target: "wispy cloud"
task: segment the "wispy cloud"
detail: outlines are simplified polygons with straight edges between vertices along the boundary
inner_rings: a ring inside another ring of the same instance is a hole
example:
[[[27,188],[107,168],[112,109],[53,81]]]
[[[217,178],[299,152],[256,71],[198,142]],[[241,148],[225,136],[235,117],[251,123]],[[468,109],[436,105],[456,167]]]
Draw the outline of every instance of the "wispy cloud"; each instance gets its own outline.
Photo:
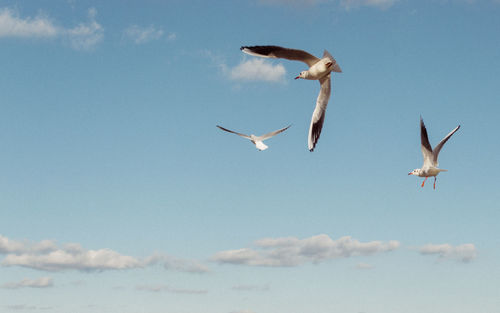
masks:
[[[280,64],[274,65],[265,59],[253,58],[243,62],[231,69],[230,69],[228,73],[230,78],[234,80],[247,81],[258,81],[279,82],[283,82],[286,72],[284,66]]]
[[[420,254],[425,255],[437,255],[441,259],[451,259],[460,261],[466,263],[471,261],[476,258],[477,254],[476,247],[472,244],[464,244],[456,246],[453,246],[449,244],[426,244],[419,249]]]
[[[49,277],[40,277],[42,278],[32,279],[25,279],[18,282],[10,282],[0,285],[0,288],[7,289],[31,288],[44,288],[53,287],[53,279]]]
[[[205,294],[209,292],[207,290],[199,289],[185,289],[173,288],[169,286],[165,285],[138,285],[137,287],[136,285],[136,290],[152,292],[165,292],[179,294]]]
[[[72,243],[59,246],[54,241],[46,240],[36,243],[14,241],[4,236],[0,235],[0,254],[6,254],[0,265],[5,266],[18,266],[48,271],[78,270],[85,271],[123,270],[127,269],[140,268],[159,264],[168,270],[195,273],[203,273],[208,271],[207,267],[197,261],[182,259],[167,255],[157,253],[151,256],[144,258],[136,258],[131,256],[123,255],[110,249],[102,249],[92,250],[84,249],[80,244]]]
[[[380,241],[362,242],[347,236],[334,240],[325,234],[315,236],[303,239],[299,239],[294,237],[276,238],[267,238],[256,241],[255,245],[262,249],[256,250],[249,248],[217,252],[212,258],[214,262],[253,266],[284,267],[297,266],[308,262],[315,263],[319,263],[326,260],[363,255],[371,255],[379,253],[392,251],[400,247],[399,241],[390,241],[386,243]]]
[[[40,14],[35,17],[21,17],[18,12],[9,8],[0,8],[0,38],[4,37],[19,38],[61,38],[69,41],[71,46],[75,49],[80,50],[90,50],[103,40],[104,34],[104,29],[96,20],[97,10],[93,8],[88,9],[88,22],[80,24],[72,28],[68,28],[56,25],[48,16]]]
[[[164,31],[160,28],[157,28],[153,26],[143,27],[136,25],[132,25],[124,30],[124,36],[132,41],[137,44],[143,44],[155,40],[159,40],[164,35]],[[167,35],[167,40],[175,40],[176,36],[173,32]]]
[[[104,36],[104,30],[102,26],[96,21],[97,11],[94,7],[88,10],[88,15],[89,21],[86,23],[82,23],[75,27],[70,29],[64,30],[68,37],[71,43],[72,47],[78,50],[89,50],[93,49],[96,45],[102,41]]]

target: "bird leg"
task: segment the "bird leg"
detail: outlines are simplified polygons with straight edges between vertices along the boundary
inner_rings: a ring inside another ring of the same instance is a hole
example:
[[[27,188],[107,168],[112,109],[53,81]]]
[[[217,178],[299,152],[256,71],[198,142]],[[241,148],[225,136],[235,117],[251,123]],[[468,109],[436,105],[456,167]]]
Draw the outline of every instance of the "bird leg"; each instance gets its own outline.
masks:
[[[423,182],[421,186],[422,187],[424,187],[424,185],[428,177],[426,177]]]
[[[433,186],[435,190],[435,186],[437,178],[435,175],[434,185]]]

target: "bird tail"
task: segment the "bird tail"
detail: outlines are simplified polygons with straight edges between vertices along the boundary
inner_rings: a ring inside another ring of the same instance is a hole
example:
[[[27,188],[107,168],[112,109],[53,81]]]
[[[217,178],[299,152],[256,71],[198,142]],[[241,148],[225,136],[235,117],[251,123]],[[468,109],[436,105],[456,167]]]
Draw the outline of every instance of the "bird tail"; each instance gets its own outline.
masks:
[[[342,72],[341,68],[340,67],[334,58],[328,51],[324,50],[323,58],[328,58],[332,60],[333,62],[333,71],[336,72]]]

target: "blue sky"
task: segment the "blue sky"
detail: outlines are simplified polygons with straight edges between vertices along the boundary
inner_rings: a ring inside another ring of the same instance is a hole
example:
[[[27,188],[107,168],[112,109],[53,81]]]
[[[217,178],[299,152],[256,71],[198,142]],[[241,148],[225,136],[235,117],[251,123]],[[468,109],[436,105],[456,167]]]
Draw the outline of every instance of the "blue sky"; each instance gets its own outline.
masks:
[[[0,312],[241,313],[337,312],[341,313],[498,312],[500,300],[499,182],[496,176],[500,168],[497,120],[500,115],[500,18],[500,2],[492,0],[346,0],[150,1],[0,1],[0,144]],[[303,49],[320,56],[326,48],[336,59],[344,73],[333,75],[333,90],[320,140],[313,154],[307,150],[307,132],[319,87],[317,82],[292,79],[306,66],[299,62],[255,58],[241,53],[240,46],[267,44]],[[433,146],[460,123],[461,128],[447,143],[440,154],[440,167],[450,170],[439,175],[435,191],[431,179],[421,188],[421,179],[406,174],[422,164],[418,123],[422,115]],[[216,124],[245,133],[262,134],[291,124],[292,128],[266,142],[270,148],[260,153],[248,142],[215,128]]]

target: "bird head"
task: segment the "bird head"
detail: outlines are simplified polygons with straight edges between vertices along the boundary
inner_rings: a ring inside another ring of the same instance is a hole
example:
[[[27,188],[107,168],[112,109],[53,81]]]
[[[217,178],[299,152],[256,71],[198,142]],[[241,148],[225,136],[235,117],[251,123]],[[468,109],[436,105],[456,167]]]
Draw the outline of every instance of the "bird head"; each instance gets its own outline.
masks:
[[[420,169],[415,169],[411,172],[407,174],[410,175],[414,175],[418,176],[420,173]]]
[[[309,75],[308,71],[304,71],[300,72],[300,74],[296,77],[294,78],[297,79],[301,78],[303,79],[307,78]]]

